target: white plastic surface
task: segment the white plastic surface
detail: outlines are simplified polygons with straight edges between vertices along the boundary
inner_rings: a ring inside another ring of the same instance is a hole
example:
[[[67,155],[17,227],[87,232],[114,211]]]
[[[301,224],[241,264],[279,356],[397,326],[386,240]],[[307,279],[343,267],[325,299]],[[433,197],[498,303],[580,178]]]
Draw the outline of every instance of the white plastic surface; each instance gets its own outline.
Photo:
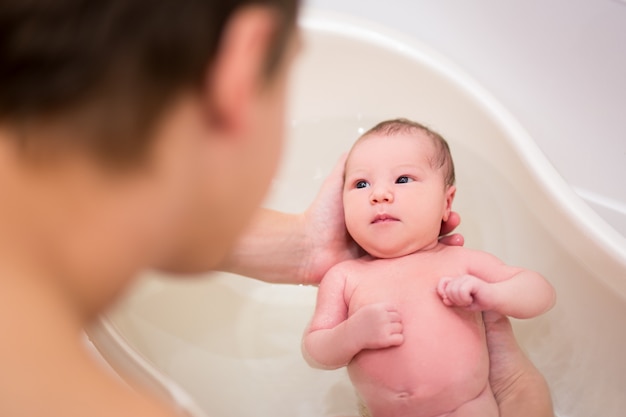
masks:
[[[616,229],[626,236],[626,186],[622,183],[626,175],[626,134],[623,123],[626,110],[626,2],[617,0],[435,0],[305,0],[313,7],[337,11],[384,25],[423,41],[452,60],[483,86],[515,115],[558,171],[583,199]]]
[[[552,389],[558,414],[563,417],[622,417],[626,408],[626,358],[623,347],[626,343],[626,239],[610,227],[570,189],[518,123],[481,88],[451,64],[421,44],[382,29],[332,15],[309,13],[304,21],[306,47],[294,73],[289,130],[290,139],[285,161],[266,205],[288,211],[300,211],[306,208],[341,153],[347,150],[358,134],[384,118],[403,116],[424,122],[449,140],[457,167],[458,190],[455,209],[462,214],[466,246],[490,251],[507,262],[540,271],[555,285],[558,296],[557,307],[539,319],[515,323],[518,338],[547,378]],[[356,415],[354,394],[344,371],[310,370],[300,355],[300,337],[312,313],[316,291],[314,287],[272,285],[222,273],[199,279],[176,280],[147,273],[128,296],[90,336],[113,365],[154,381],[173,399],[182,388],[207,416],[323,416]]]

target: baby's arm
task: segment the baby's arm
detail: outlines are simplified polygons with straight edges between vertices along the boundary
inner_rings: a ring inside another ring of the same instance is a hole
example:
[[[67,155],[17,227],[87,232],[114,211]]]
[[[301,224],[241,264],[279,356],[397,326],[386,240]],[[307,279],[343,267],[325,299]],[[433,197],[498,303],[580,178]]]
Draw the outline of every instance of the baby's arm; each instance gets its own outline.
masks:
[[[319,288],[315,312],[311,322],[305,332],[302,347],[304,357],[311,366],[326,369],[334,369],[347,365],[357,353],[364,349],[377,349],[398,345],[403,342],[402,325],[399,313],[393,306],[382,303],[366,305],[348,317],[348,305],[345,294],[345,287],[346,279],[340,268],[333,268],[327,274],[322,281]]]
[[[555,304],[555,291],[543,276],[536,272],[506,265],[494,256],[484,252],[464,249],[469,256],[469,262],[468,274],[457,278],[441,278],[438,287],[438,291],[444,303],[450,306],[465,307],[474,311],[495,311],[508,316],[523,319],[537,316],[549,310]]]

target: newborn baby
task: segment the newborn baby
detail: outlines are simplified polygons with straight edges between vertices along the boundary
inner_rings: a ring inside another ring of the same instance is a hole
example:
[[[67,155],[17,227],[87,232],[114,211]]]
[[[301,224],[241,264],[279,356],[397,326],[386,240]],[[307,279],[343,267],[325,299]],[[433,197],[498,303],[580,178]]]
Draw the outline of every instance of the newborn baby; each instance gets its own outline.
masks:
[[[417,123],[404,119],[381,122],[357,140],[346,161],[343,197],[346,226],[351,236],[367,254],[360,259],[343,262],[330,269],[320,284],[315,312],[303,338],[303,354],[312,366],[330,370],[345,366],[360,398],[362,415],[374,417],[482,417],[499,416],[498,408],[489,383],[489,360],[481,311],[492,310],[517,318],[531,318],[553,307],[556,296],[551,285],[538,273],[507,265],[488,253],[440,244],[438,238],[442,220],[447,220],[456,191],[454,168],[447,142],[440,135]]]

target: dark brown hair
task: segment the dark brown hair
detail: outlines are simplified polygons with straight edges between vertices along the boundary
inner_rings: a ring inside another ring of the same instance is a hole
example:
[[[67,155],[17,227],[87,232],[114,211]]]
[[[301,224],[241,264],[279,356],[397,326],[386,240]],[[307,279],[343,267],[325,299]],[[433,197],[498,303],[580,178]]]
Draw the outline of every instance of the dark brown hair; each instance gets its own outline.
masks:
[[[362,139],[374,134],[381,134],[387,136],[399,134],[410,134],[418,132],[423,132],[431,139],[436,151],[435,157],[431,162],[433,168],[438,169],[443,168],[445,185],[450,186],[455,184],[455,170],[453,161],[448,143],[440,134],[417,122],[404,118],[388,120],[379,123],[361,135],[357,142]]]
[[[23,147],[36,146],[83,148],[92,153],[101,161],[117,164],[135,160],[147,152],[150,130],[175,95],[185,89],[199,87],[218,47],[223,29],[234,11],[242,6],[256,4],[274,8],[282,21],[267,59],[266,68],[269,77],[279,60],[294,26],[297,14],[298,0],[1,0],[0,5],[0,123],[12,127]],[[28,144],[34,138],[29,133],[30,129],[57,123],[82,133],[71,138],[82,143]]]

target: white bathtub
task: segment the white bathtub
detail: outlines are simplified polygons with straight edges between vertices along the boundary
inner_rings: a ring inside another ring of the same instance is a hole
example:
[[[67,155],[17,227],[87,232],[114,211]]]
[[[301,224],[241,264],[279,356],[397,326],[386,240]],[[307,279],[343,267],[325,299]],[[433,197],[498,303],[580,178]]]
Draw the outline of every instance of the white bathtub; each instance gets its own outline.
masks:
[[[266,205],[288,211],[300,211],[306,208],[341,153],[347,150],[359,133],[382,119],[401,116],[421,121],[443,134],[450,142],[457,167],[458,190],[455,208],[464,217],[460,231],[466,236],[466,246],[491,251],[507,262],[538,270],[558,289],[558,305],[542,318],[514,323],[519,340],[549,381],[558,415],[569,417],[616,417],[626,415],[626,356],[626,239],[611,228],[566,185],[523,129],[487,92],[426,46],[383,29],[342,17],[308,11],[302,21],[307,45],[294,73],[287,156]],[[195,416],[312,416],[356,415],[353,391],[344,371],[311,370],[300,356],[300,336],[312,313],[316,291],[314,287],[273,285],[226,274],[216,274],[198,279],[175,280],[155,274],[145,274],[124,300],[89,331],[90,338],[113,367],[130,378],[143,381]]]

